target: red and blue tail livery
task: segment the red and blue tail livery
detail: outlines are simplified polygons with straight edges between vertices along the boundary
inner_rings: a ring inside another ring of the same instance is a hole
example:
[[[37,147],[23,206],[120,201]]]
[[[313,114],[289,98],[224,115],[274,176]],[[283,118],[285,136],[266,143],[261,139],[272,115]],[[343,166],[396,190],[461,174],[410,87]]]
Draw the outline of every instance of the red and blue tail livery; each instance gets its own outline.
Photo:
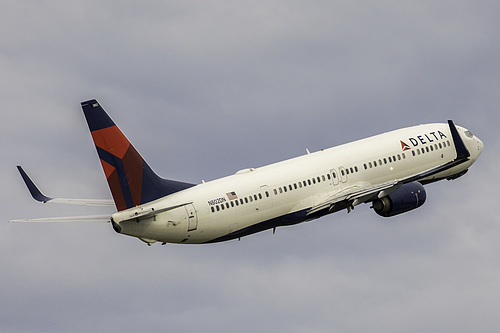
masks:
[[[117,210],[120,211],[140,205],[193,186],[193,184],[185,183],[161,178],[153,171],[97,101],[93,99],[81,103],[91,134],[114,200]]]

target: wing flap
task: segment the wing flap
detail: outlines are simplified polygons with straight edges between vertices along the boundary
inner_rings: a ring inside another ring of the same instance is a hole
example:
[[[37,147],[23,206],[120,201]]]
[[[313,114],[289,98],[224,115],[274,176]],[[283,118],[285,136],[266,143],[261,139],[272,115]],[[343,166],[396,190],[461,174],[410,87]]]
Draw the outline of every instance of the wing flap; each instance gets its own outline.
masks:
[[[334,194],[325,200],[314,206],[307,212],[307,216],[325,209],[333,210],[336,204],[343,203],[342,207],[347,204],[348,207],[371,201],[377,197],[382,193],[390,193],[398,189],[403,184],[396,180],[395,181],[373,186],[369,184],[352,186]]]

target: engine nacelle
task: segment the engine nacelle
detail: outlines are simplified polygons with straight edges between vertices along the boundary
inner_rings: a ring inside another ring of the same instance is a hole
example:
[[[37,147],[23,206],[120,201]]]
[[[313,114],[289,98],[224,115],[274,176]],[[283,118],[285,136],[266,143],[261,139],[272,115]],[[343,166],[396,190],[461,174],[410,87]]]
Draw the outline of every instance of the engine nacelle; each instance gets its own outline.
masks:
[[[390,194],[374,201],[372,207],[378,215],[385,217],[391,217],[417,208],[423,205],[426,199],[426,193],[423,185],[418,182],[411,182],[403,185],[397,190]]]

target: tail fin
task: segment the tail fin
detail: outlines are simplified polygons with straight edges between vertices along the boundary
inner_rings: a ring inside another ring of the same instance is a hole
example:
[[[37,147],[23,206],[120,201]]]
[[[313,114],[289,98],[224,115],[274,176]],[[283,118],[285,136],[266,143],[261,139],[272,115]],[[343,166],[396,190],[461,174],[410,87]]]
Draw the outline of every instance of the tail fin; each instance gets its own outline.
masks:
[[[81,102],[82,107],[106,177],[118,212],[147,202],[149,202],[195,185],[161,178],[152,170],[96,100]]]

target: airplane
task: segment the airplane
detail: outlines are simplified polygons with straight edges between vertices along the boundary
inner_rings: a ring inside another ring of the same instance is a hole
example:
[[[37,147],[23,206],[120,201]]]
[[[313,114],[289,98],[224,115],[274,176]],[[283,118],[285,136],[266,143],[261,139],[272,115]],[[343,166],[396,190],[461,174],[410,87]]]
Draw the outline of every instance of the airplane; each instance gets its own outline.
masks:
[[[14,220],[10,222],[84,222],[95,221],[110,222],[116,232],[137,238],[150,245],[159,241],[162,245],[169,243],[193,244],[214,243],[236,239],[262,231],[295,224],[316,219],[325,215],[343,210],[350,212],[358,205],[366,202],[381,217],[391,217],[413,210],[423,205],[426,199],[424,185],[445,179],[452,180],[464,175],[483,151],[483,142],[464,127],[456,126],[451,119],[446,123],[434,123],[404,128],[312,153],[307,150],[305,155],[257,168],[246,168],[226,177],[198,184],[188,183],[162,178],[155,173],[112,120],[97,100],[93,99],[81,103],[113,200],[96,200],[53,198],[44,195],[22,168],[18,169],[33,198],[39,202],[82,205],[115,206],[117,212],[108,215]]]

